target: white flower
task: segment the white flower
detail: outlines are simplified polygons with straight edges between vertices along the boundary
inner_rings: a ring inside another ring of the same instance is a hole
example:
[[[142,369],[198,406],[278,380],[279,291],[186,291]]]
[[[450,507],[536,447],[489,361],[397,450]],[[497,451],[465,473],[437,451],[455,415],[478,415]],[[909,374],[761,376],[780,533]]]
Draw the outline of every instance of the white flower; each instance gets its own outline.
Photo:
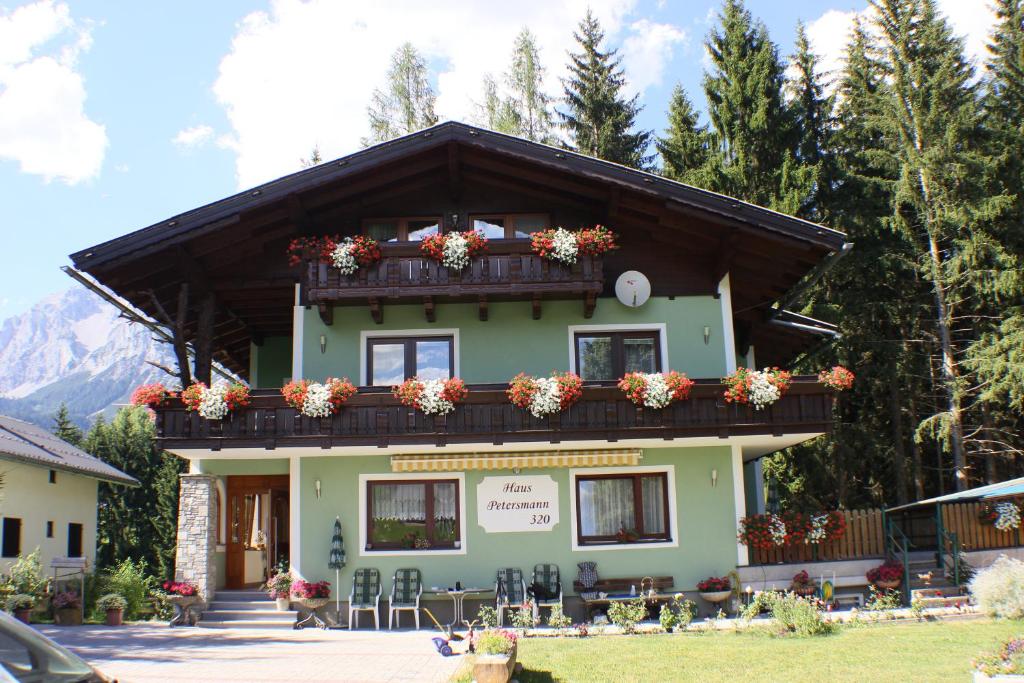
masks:
[[[659,409],[667,407],[672,401],[672,393],[662,373],[642,374],[645,384],[644,405],[650,408]]]
[[[559,227],[554,232],[552,239],[553,248],[552,249],[551,257],[566,264],[571,265],[576,263],[579,249],[578,241],[574,233]]]
[[[456,232],[445,235],[443,250],[442,265],[455,270],[461,270],[468,266],[470,262],[468,250],[468,242],[462,234]]]
[[[301,408],[301,412],[308,417],[327,417],[331,415],[333,411],[333,406],[330,401],[331,390],[328,385],[314,382],[309,384],[307,388],[305,397]]]
[[[779,516],[772,515],[771,521],[769,525],[769,529],[774,545],[781,546],[785,544],[786,536],[786,526],[783,520]]]
[[[343,274],[350,275],[354,273],[358,270],[359,265],[353,254],[354,244],[351,238],[345,238],[334,250],[331,254],[331,258],[333,265],[339,269]]]
[[[207,419],[222,419],[229,413],[229,407],[224,397],[230,386],[226,381],[219,381],[211,387],[203,389],[198,409],[199,415]]]
[[[811,528],[805,539],[805,543],[817,544],[825,540],[826,532],[826,527],[829,517],[828,513],[824,513],[811,516]]]
[[[561,408],[561,402],[560,389],[557,380],[552,378],[540,378],[536,379],[537,389],[531,399],[529,411],[536,417],[541,417],[558,412]]]
[[[780,398],[781,394],[779,388],[770,381],[770,373],[765,369],[764,371],[756,371],[751,373],[751,380],[748,393],[749,401],[756,409],[762,409],[772,404]]]
[[[1001,502],[994,505],[995,510],[998,516],[994,523],[994,527],[1002,531],[1006,531],[1019,528],[1021,522],[1020,511],[1016,504],[1012,502]]]
[[[424,413],[432,415],[439,414],[446,414],[454,411],[454,404],[443,397],[445,386],[444,380],[437,379],[435,380],[426,380],[421,382],[423,389],[419,397],[420,408]]]

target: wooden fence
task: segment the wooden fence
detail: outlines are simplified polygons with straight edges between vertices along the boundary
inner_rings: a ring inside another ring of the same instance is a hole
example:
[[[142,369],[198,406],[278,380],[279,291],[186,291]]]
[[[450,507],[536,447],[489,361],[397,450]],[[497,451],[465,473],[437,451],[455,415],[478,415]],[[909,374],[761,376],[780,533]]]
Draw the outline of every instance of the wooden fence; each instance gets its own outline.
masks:
[[[979,515],[985,503],[959,503],[942,506],[943,526],[947,532],[956,532],[958,541],[966,551],[1012,547],[1022,545],[1022,532],[1021,528],[1002,531],[989,524],[980,523]],[[1015,501],[1019,505],[1021,501]]]
[[[751,551],[751,564],[771,564],[868,558],[873,557],[883,557],[885,550],[883,524],[883,517],[881,509],[864,509],[862,510],[841,510],[846,522],[846,531],[840,539],[822,544],[808,544],[764,550],[755,549]]]

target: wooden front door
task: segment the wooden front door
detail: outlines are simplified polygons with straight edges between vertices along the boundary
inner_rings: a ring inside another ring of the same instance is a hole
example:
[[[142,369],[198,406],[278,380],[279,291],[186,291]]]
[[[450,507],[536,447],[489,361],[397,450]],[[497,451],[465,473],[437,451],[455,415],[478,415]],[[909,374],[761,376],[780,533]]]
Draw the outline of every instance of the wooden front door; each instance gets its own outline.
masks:
[[[269,572],[282,559],[288,559],[289,475],[236,475],[227,477],[227,505],[226,588],[233,589],[258,586],[265,581]]]

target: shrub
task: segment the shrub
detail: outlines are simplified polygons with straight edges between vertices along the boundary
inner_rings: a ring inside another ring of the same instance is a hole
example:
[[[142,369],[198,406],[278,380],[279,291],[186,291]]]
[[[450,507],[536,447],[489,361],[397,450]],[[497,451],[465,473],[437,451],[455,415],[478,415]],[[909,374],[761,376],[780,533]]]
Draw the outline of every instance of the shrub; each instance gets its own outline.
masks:
[[[553,628],[558,629],[564,629],[570,627],[572,624],[572,619],[563,613],[561,605],[554,605],[551,610],[548,620],[548,625]]]
[[[870,570],[866,573],[866,577],[869,583],[873,584],[879,581],[902,581],[904,577],[904,568],[901,562],[888,560],[881,565]]]
[[[993,616],[1018,619],[1024,617],[1024,562],[1001,555],[991,566],[976,572],[969,585],[969,590],[982,611]]]
[[[126,610],[129,605],[129,601],[124,597],[115,593],[109,593],[99,598],[96,602],[97,609],[103,612],[119,609]]]
[[[483,655],[507,654],[511,651],[517,640],[516,633],[505,630],[489,629],[474,635],[474,648],[477,653]]]
[[[488,605],[482,605],[478,608],[477,617],[481,624],[485,629],[496,628],[498,621],[496,608]]]
[[[875,585],[869,586],[870,595],[865,606],[867,610],[876,611],[887,611],[896,609],[901,606],[901,593],[897,590],[880,590]]]
[[[81,599],[76,591],[57,592],[52,599],[52,605],[54,609],[77,609],[81,608]]]
[[[637,625],[647,617],[647,609],[645,601],[641,597],[634,600],[612,602],[608,610],[608,616],[612,623],[621,628],[625,634],[634,633]]]
[[[30,609],[34,607],[36,603],[36,597],[33,595],[21,593],[17,593],[8,597],[5,602],[5,609],[10,612],[21,609]]]
[[[37,549],[26,556],[19,556],[12,565],[9,572],[3,579],[4,593],[17,594],[29,595],[38,598],[45,592],[47,581],[44,577],[39,555],[39,550]]]
[[[663,603],[659,613],[659,622],[662,628],[667,632],[671,632],[677,623],[676,616],[668,603]]]
[[[522,635],[525,636],[527,630],[536,626],[536,622],[533,612],[533,606],[531,602],[527,601],[518,609],[514,610],[510,610],[510,620],[513,626],[521,631]]]
[[[832,633],[836,627],[834,623],[826,619],[819,608],[820,601],[812,598],[804,598],[792,593],[761,592],[745,610],[744,618],[751,619],[763,610],[769,612],[776,621],[781,633],[791,633],[803,636],[824,635]]]
[[[659,621],[661,625],[666,631],[670,631],[674,628],[681,630],[686,630],[691,623],[696,612],[696,604],[685,598],[683,593],[676,593],[671,603],[664,603],[661,608],[659,615]]]
[[[138,619],[147,604],[150,595],[156,586],[156,579],[146,574],[146,564],[144,560],[134,561],[130,558],[126,558],[117,565],[106,570],[101,580],[102,592],[109,594],[116,594],[126,599],[125,620]]]
[[[264,588],[272,599],[286,599],[290,597],[293,579],[290,573],[286,572],[280,572],[275,574],[265,583]]]

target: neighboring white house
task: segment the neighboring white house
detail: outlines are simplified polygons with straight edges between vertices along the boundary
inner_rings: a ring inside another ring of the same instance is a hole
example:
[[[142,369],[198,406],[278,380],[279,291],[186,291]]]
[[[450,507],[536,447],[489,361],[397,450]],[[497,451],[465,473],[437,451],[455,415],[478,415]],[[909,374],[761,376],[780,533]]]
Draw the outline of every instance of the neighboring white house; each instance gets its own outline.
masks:
[[[137,480],[34,425],[5,416],[0,416],[0,474],[3,484],[0,490],[0,571],[5,572],[19,555],[26,555],[38,548],[44,570],[49,568],[52,559],[60,557],[85,557],[89,568],[94,566],[97,534],[98,483],[102,481],[137,486]]]

